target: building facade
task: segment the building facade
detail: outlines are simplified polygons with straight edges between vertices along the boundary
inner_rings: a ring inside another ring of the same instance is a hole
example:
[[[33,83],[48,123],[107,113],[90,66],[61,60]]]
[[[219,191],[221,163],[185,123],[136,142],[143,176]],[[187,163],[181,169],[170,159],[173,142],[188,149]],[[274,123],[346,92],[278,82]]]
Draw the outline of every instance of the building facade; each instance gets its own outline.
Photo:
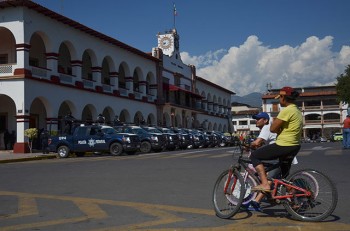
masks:
[[[231,108],[232,114],[232,122],[234,129],[234,130],[237,135],[241,135],[244,137],[248,135],[256,135],[258,134],[260,130],[256,125],[256,120],[252,118],[252,116],[258,114],[261,110],[261,108],[255,108],[245,104],[233,103]]]
[[[341,102],[337,102],[337,94],[335,86],[324,86],[320,87],[311,87],[293,88],[300,93],[296,103],[302,112],[303,118],[303,136],[304,138],[308,137],[314,140],[320,137],[330,138],[333,133],[337,132],[341,132],[342,124],[347,114],[348,105]],[[274,99],[279,93],[279,89],[271,89],[269,92],[263,95],[263,111],[269,113],[271,117],[276,117],[281,109],[278,99]]]
[[[98,114],[103,114],[108,124],[117,118],[122,122],[137,124],[144,120],[147,124],[193,128],[202,128],[206,130],[216,130],[225,132],[232,129],[231,118],[231,95],[235,93],[219,86],[197,75],[195,66],[183,64],[179,49],[179,36],[176,29],[158,35],[158,45],[150,53],[146,53],[94,30],[31,1],[21,0],[0,2],[1,19],[0,26],[0,131],[7,130],[17,132],[14,152],[27,152],[27,139],[24,135],[24,130],[31,128],[46,128],[53,132],[60,132],[63,128],[62,120],[69,112],[78,120],[87,123],[93,123]]]

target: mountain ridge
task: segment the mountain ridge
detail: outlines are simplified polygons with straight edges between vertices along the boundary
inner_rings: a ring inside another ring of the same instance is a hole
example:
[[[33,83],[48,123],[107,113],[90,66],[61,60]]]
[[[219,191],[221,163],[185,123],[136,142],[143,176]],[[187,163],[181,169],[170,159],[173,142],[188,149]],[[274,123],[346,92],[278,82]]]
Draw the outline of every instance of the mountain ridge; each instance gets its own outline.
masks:
[[[246,104],[252,107],[261,107],[262,105],[262,96],[263,94],[258,92],[254,92],[244,96],[232,96],[231,100],[233,104],[234,103],[239,103]]]

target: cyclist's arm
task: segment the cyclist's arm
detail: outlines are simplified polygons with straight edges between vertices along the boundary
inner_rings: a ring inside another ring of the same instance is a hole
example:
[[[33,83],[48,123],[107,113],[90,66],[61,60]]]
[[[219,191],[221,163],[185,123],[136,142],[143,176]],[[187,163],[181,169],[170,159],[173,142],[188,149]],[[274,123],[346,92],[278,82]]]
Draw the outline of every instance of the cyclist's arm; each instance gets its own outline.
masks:
[[[280,119],[276,118],[275,118],[272,124],[271,123],[270,131],[277,134],[280,134],[282,130],[283,123],[284,121]]]
[[[266,141],[262,138],[258,137],[257,139],[253,141],[250,145],[252,146],[250,147],[256,148],[262,146],[265,142]]]

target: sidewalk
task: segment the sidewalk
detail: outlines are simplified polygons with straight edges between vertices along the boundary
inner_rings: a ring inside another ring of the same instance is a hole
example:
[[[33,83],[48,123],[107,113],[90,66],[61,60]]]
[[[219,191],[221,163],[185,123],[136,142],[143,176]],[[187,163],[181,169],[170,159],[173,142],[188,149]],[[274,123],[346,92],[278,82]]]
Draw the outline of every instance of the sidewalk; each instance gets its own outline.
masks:
[[[0,150],[0,164],[3,163],[19,162],[26,161],[36,160],[47,159],[57,158],[57,156],[55,153],[45,154],[35,150],[34,151],[33,153],[13,153],[13,151],[11,150]]]

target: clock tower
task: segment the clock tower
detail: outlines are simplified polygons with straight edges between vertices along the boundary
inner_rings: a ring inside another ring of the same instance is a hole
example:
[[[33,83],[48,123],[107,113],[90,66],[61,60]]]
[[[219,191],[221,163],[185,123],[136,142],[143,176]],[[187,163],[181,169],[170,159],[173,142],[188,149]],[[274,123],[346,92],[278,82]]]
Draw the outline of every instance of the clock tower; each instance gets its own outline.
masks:
[[[158,34],[158,48],[160,48],[163,50],[163,54],[168,55],[166,56],[171,56],[175,53],[179,53],[179,36],[177,33],[176,29],[174,29],[171,31],[165,32],[165,34]]]

